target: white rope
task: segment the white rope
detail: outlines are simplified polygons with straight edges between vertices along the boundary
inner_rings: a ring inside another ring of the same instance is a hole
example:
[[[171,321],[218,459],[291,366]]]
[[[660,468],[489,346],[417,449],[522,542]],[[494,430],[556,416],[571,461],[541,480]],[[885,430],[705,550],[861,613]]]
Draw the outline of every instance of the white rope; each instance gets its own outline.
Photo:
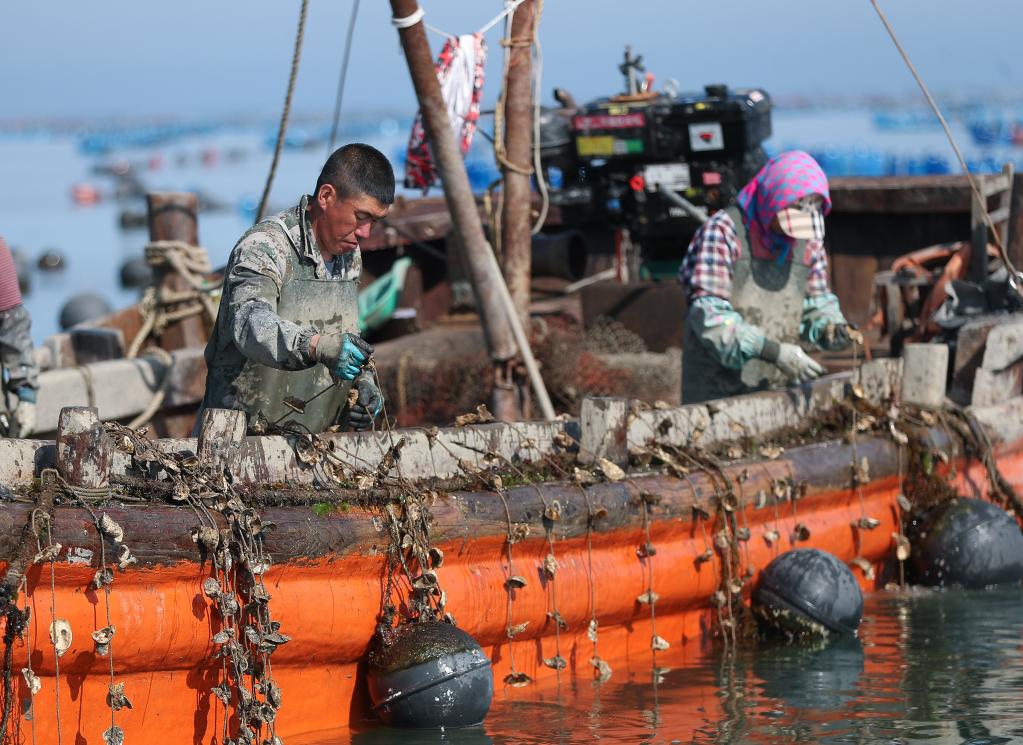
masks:
[[[505,0],[505,9],[494,18],[483,26],[477,33],[484,35],[504,19],[515,11],[525,0]]]
[[[424,27],[428,30],[433,32],[438,35],[443,37],[446,39],[452,39],[457,40],[457,35],[452,34],[432,25],[424,23]]]
[[[422,21],[425,14],[424,9],[420,6],[411,15],[401,18],[391,17],[392,25],[397,29],[406,29],[411,27]]]
[[[497,15],[479,29],[476,33],[483,36],[516,10],[525,0],[505,0],[505,8]],[[424,9],[420,6],[414,13],[404,18],[391,18],[392,25],[399,29],[411,27],[422,20],[425,14]],[[424,22],[425,28],[447,39],[458,39],[456,35]]]
[[[547,185],[541,165],[540,119],[541,109],[543,62],[542,48],[538,36],[538,30],[543,8],[543,0],[539,0],[535,13],[534,23],[533,44],[534,61],[533,68],[533,98],[534,102],[533,141],[534,159],[533,168],[538,190],[541,196],[541,206],[532,230],[533,235],[538,234],[544,225],[548,214],[550,201]]]

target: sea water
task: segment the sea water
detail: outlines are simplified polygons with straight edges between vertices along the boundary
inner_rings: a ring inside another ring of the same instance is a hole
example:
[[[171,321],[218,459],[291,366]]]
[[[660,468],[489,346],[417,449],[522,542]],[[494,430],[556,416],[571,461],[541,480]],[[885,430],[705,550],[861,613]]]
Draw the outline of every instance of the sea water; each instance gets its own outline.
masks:
[[[608,682],[595,683],[587,667],[576,675],[563,672],[560,685],[549,683],[523,688],[507,688],[498,683],[491,712],[482,726],[460,730],[408,732],[370,725],[302,741],[304,745],[381,745],[385,743],[475,745],[581,745],[598,742],[668,745],[672,743],[749,743],[904,744],[920,742],[985,745],[1023,741],[1023,591],[1015,587],[990,591],[914,591],[868,595],[858,638],[823,644],[761,644],[734,652],[700,649],[697,643],[658,654],[656,662],[649,651],[618,665]]]
[[[65,256],[65,268],[54,272],[30,270],[31,289],[24,301],[33,318],[33,335],[37,342],[58,330],[59,311],[70,296],[87,290],[103,296],[115,309],[136,302],[139,292],[119,287],[120,268],[125,260],[140,256],[148,237],[145,228],[120,229],[121,212],[144,214],[145,204],[139,197],[120,202],[113,197],[113,179],[97,173],[97,169],[129,164],[147,190],[197,191],[220,204],[220,209],[199,214],[199,242],[207,248],[214,266],[222,266],[237,238],[250,226],[269,171],[275,128],[272,122],[252,123],[224,122],[162,142],[140,147],[126,136],[124,145],[102,154],[85,150],[90,127],[17,129],[0,121],[0,234],[33,263],[49,248]],[[867,108],[777,110],[774,115],[774,134],[767,144],[768,153],[796,147],[813,151],[832,174],[938,173],[954,169],[951,152],[940,130],[910,121],[900,128],[878,126],[875,115]],[[283,151],[268,206],[275,211],[293,205],[302,194],[311,192],[326,155],[322,122],[312,127],[297,121],[290,129],[290,146]],[[358,117],[342,128],[339,143],[356,140],[376,145],[395,163],[400,179],[411,116]],[[973,145],[963,118],[952,119],[956,137],[974,168],[993,170],[1003,161],[1023,159],[1023,148]],[[475,187],[482,190],[496,173],[489,144],[478,136],[466,161]],[[84,184],[97,188],[102,199],[96,205],[80,206],[71,197],[73,187]]]

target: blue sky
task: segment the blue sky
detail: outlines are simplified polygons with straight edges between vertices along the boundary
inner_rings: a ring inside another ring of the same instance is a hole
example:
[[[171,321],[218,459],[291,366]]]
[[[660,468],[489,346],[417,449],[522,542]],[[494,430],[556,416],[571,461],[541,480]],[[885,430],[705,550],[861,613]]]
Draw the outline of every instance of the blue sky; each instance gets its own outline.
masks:
[[[171,114],[186,117],[224,114],[277,115],[283,100],[299,6],[298,0],[252,0],[245,2],[108,0],[103,2],[8,2],[0,13],[6,32],[0,50],[0,118]],[[554,85],[570,89],[580,101],[616,91],[621,82],[616,68],[624,45],[629,42],[659,79],[676,78],[686,90],[714,81],[763,87],[776,95],[914,94],[913,83],[867,0],[629,0],[546,0],[540,29],[545,61],[543,88],[546,102]],[[884,7],[928,84],[937,92],[959,96],[991,91],[1014,94],[1023,84],[1023,65],[1015,51],[1023,21],[1023,4],[1018,0],[883,0]],[[386,0],[362,0],[345,104],[346,113],[411,111],[415,103]],[[294,107],[300,113],[323,114],[331,112],[351,0],[312,0]],[[428,22],[450,33],[465,33],[479,28],[503,7],[499,0],[423,0]],[[487,34],[491,59],[486,99],[492,102],[499,84],[499,28]],[[435,52],[442,39],[431,33]]]

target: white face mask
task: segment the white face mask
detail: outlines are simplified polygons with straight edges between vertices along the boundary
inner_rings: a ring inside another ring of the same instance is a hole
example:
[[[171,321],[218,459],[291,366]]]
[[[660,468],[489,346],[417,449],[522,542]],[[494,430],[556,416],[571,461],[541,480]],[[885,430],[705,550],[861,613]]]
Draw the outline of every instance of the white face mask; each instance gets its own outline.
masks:
[[[792,238],[806,240],[823,240],[824,236],[823,196],[816,194],[812,194],[801,198],[790,206],[778,212],[776,218],[780,231]]]

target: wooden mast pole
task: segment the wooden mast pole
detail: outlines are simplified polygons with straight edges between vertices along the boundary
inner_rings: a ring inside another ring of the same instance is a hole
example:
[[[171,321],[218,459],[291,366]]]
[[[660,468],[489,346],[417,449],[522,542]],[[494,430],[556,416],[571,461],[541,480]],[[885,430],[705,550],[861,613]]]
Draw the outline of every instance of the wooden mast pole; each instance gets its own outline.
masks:
[[[502,236],[502,254],[504,275],[521,322],[528,329],[529,319],[532,217],[530,176],[532,169],[533,108],[531,64],[531,45],[534,17],[534,2],[526,0],[514,12],[511,25],[508,74],[504,82],[503,115],[504,156],[500,158],[503,177]]]
[[[530,295],[532,225],[531,210],[531,186],[530,181],[533,139],[533,108],[531,54],[534,17],[534,2],[526,0],[515,9],[511,22],[508,54],[509,59],[501,101],[503,121],[503,150],[497,149],[502,172],[501,251],[503,273],[520,322],[524,329],[530,329],[529,303]],[[513,376],[508,372],[524,412],[529,410],[529,389],[520,376]]]

